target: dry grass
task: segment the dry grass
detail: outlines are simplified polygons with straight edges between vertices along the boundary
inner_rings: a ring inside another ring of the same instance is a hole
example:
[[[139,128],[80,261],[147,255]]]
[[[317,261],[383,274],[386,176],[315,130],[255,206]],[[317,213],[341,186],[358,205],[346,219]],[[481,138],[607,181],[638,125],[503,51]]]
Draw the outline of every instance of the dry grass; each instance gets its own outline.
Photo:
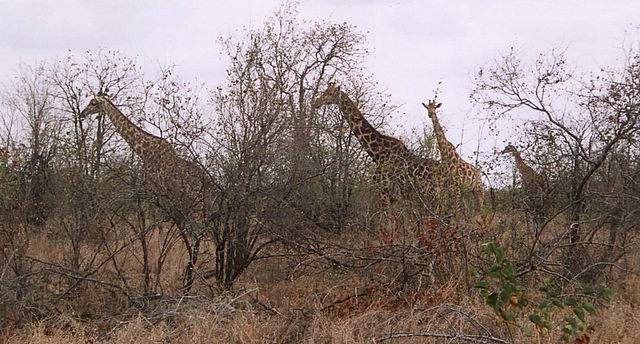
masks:
[[[365,290],[373,279],[390,275],[392,270],[375,267],[363,272],[335,269],[313,270],[294,258],[286,257],[256,261],[238,280],[233,291],[215,296],[154,300],[142,309],[133,309],[124,302],[120,303],[107,288],[98,288],[88,283],[76,289],[72,297],[56,303],[60,315],[42,319],[34,323],[20,321],[9,312],[0,324],[0,344],[27,343],[144,343],[372,343],[374,338],[386,339],[385,343],[442,343],[443,339],[426,336],[407,337],[392,339],[387,337],[397,333],[432,334],[487,334],[518,343],[558,343],[558,330],[540,338],[524,336],[517,328],[498,322],[489,308],[482,303],[475,290],[467,286],[466,276],[455,270],[434,273],[436,284],[426,280],[412,286],[413,290],[396,290],[391,287]],[[626,271],[614,274],[616,279],[608,283],[615,291],[615,298],[607,305],[600,306],[599,312],[588,321],[593,325],[592,343],[640,343],[640,312],[635,306],[640,302],[639,251],[626,256]],[[135,283],[142,275],[138,243],[132,243],[113,261],[118,264],[106,264],[95,277],[113,280],[117,274],[116,265]],[[161,281],[154,281],[165,295],[178,295],[186,252],[177,244],[167,257]],[[69,248],[65,244],[42,235],[31,240],[26,254],[44,261],[62,263]],[[498,225],[494,232],[502,233],[500,240],[512,242],[513,230],[503,223]],[[354,246],[367,241],[362,233],[338,239]],[[83,257],[92,257],[95,253],[94,246],[82,246]],[[48,287],[53,294],[58,291],[55,278]],[[207,294],[210,290],[196,285],[195,293]],[[437,263],[457,265],[444,257]],[[151,246],[153,257],[158,255],[158,246]],[[530,279],[530,289],[535,289],[535,279]],[[551,314],[561,320],[562,314]],[[523,326],[529,326],[524,316]],[[160,242],[158,237],[149,242]]]
[[[154,324],[142,317],[138,317],[119,327],[107,336],[98,336],[91,334],[91,324],[75,324],[71,327],[59,328],[41,323],[10,331],[0,341],[4,343],[119,343],[326,343],[372,343],[373,339],[396,333],[451,333],[454,329],[463,333],[471,328],[468,320],[456,311],[462,311],[475,316],[489,328],[496,327],[492,317],[481,304],[476,302],[447,310],[445,306],[424,310],[410,310],[390,311],[371,308],[347,317],[337,317],[321,313],[307,314],[301,310],[291,310],[275,315],[269,315],[259,311],[240,311],[223,320],[215,314],[196,310],[184,314],[177,320],[170,323],[164,321]],[[640,312],[631,305],[615,301],[592,319],[595,329],[592,338],[595,343],[638,343],[640,339]],[[427,337],[414,337],[388,341],[403,343],[437,343],[442,341]],[[525,337],[515,331],[514,341],[522,343],[537,342],[536,338]],[[540,339],[542,343],[558,343],[559,339],[556,334],[550,334]],[[430,312],[446,315],[435,317]]]

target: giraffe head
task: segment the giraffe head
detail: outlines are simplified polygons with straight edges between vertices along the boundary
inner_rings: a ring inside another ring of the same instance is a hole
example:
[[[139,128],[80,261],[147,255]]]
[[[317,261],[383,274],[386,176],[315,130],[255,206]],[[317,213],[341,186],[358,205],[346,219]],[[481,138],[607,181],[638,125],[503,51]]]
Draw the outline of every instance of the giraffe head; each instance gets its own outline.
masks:
[[[332,82],[331,82],[325,91],[317,98],[312,102],[312,109],[316,109],[324,105],[339,104],[340,100],[341,102],[342,93],[339,86]]]
[[[428,112],[428,116],[433,119],[436,115],[436,108],[437,110],[440,106],[441,108],[442,103],[436,103],[435,98],[434,100],[430,100],[427,104],[422,103],[423,107],[425,107],[426,108]]]
[[[105,93],[99,92],[89,103],[85,109],[80,112],[79,118],[84,118],[90,115],[104,112],[104,105],[109,102],[107,96]]]
[[[518,151],[515,146],[513,146],[510,142],[504,149],[501,153],[502,154],[509,154],[507,153],[516,154],[518,153]]]

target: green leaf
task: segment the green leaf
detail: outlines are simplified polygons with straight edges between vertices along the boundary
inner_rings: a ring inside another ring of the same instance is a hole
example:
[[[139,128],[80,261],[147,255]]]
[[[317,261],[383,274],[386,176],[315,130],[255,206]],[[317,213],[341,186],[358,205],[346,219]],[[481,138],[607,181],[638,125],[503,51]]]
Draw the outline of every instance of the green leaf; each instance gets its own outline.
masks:
[[[496,279],[500,279],[501,275],[500,271],[498,270],[494,271],[489,271],[487,274],[487,275]]]
[[[512,281],[515,281],[515,276],[513,270],[512,264],[510,262],[506,262],[503,267],[503,273],[506,278]]]
[[[497,262],[499,263],[503,263],[505,260],[505,255],[504,250],[501,246],[497,246],[495,249],[495,253]]]
[[[495,264],[493,265],[489,268],[488,274],[489,273],[491,273],[500,272],[502,268],[500,265]]]
[[[489,285],[488,281],[480,280],[474,283],[474,287],[480,289],[488,289]]]
[[[531,322],[537,325],[540,325],[542,321],[541,317],[537,314],[532,314],[528,317]]]
[[[492,255],[493,254],[495,249],[494,248],[494,243],[487,243],[483,245],[483,249],[484,253],[488,255]]]
[[[504,313],[504,319],[507,321],[511,322],[515,322],[515,314],[510,310],[506,310]]]
[[[538,308],[542,310],[543,310],[547,309],[550,305],[550,301],[546,300],[542,300],[538,305]]]
[[[590,315],[594,315],[596,313],[596,309],[594,305],[592,303],[586,302],[582,304],[582,306]]]
[[[522,304],[527,305],[529,303],[529,299],[526,294],[526,289],[524,289],[522,290],[521,299],[521,303],[524,303]]]
[[[559,287],[547,278],[547,279],[544,280],[543,285],[539,290],[543,292],[544,292],[547,297],[554,297],[558,296],[559,292]]]
[[[577,301],[576,299],[572,297],[568,297],[565,301],[565,305],[571,306],[573,307],[577,306]]]
[[[575,318],[571,316],[565,316],[564,319],[566,323],[565,327],[566,326],[570,326],[572,330],[575,330],[577,327],[577,322]]]
[[[525,294],[526,290],[522,290],[522,292],[520,296],[519,305],[520,308],[523,308],[529,304],[529,300]]]
[[[573,309],[573,313],[583,322],[585,322],[585,317],[584,310],[580,307],[574,307]]]
[[[504,283],[500,288],[502,293],[509,294],[509,296],[510,296],[516,293],[516,288],[513,284],[509,283]]]
[[[607,286],[601,286],[598,291],[601,297],[602,297],[608,300],[611,299],[613,293],[611,289],[606,287]]]
[[[510,294],[504,292],[500,292],[499,295],[499,301],[501,305],[507,305],[509,302]]]
[[[497,308],[498,302],[498,294],[494,292],[491,292],[486,298],[486,303],[494,308]]]

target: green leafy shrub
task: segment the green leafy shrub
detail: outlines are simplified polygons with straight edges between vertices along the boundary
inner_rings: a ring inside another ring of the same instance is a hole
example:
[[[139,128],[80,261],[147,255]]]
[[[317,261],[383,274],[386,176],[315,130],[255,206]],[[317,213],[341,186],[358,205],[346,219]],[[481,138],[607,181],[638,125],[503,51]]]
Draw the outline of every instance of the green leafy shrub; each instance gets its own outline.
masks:
[[[594,315],[596,311],[595,301],[610,299],[612,294],[612,290],[602,285],[595,288],[591,287],[586,287],[574,293],[567,293],[561,285],[548,278],[544,279],[542,284],[538,289],[542,294],[534,300],[529,300],[527,289],[519,283],[514,272],[513,264],[507,257],[503,247],[495,243],[488,243],[483,245],[483,254],[491,264],[484,273],[472,272],[475,279],[474,287],[478,289],[484,302],[494,310],[497,318],[517,327],[526,335],[533,336],[520,319],[525,318],[525,313],[530,313],[526,317],[534,326],[537,333],[541,335],[548,331],[553,331],[555,322],[562,333],[561,338],[566,341],[576,338],[582,333],[590,331],[587,315]],[[564,314],[562,320],[553,318]]]

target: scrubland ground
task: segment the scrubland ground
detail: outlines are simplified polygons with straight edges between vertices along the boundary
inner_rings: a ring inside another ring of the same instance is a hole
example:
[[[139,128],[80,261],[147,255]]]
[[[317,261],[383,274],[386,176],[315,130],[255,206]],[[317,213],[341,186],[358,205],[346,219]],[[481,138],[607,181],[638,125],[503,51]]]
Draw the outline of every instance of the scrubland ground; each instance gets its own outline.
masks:
[[[498,315],[481,297],[470,272],[481,267],[482,244],[489,241],[499,242],[506,247],[510,255],[517,254],[518,242],[525,233],[505,229],[509,218],[502,218],[481,229],[460,230],[467,237],[447,238],[458,244],[440,242],[444,249],[440,251],[429,248],[429,254],[416,255],[430,245],[422,233],[385,233],[357,232],[323,235],[326,242],[336,244],[335,248],[323,250],[325,256],[308,254],[301,255],[284,246],[274,245],[269,250],[270,257],[253,261],[231,288],[225,290],[216,286],[214,280],[202,278],[189,293],[180,293],[186,252],[177,245],[167,256],[161,279],[152,281],[156,295],[141,296],[131,292],[141,287],[126,283],[141,282],[142,276],[139,248],[132,244],[113,257],[97,256],[93,254],[98,248],[88,243],[81,248],[81,260],[105,260],[96,273],[82,277],[69,270],[67,275],[51,262],[64,262],[69,248],[65,241],[45,231],[30,241],[24,257],[29,257],[33,276],[26,276],[22,301],[13,294],[18,288],[3,289],[5,309],[1,311],[0,343],[379,343],[441,343],[458,342],[481,343],[561,343],[563,319],[572,309],[553,309],[546,315],[553,325],[550,330],[536,329],[527,317],[543,297],[538,290],[546,273],[533,271],[518,280],[528,292],[529,303],[520,307],[512,306],[516,319],[512,321]],[[640,311],[634,306],[640,302],[639,252],[631,248],[626,256],[606,271],[600,279],[613,291],[613,299],[594,301],[597,312],[586,317],[587,330],[578,332],[569,342],[582,343],[640,343]],[[162,230],[151,239],[149,249],[153,258],[158,257]],[[2,270],[4,277],[10,276],[9,263]],[[118,281],[119,276],[128,276],[127,281]],[[398,254],[398,249],[404,249],[406,254]]]

